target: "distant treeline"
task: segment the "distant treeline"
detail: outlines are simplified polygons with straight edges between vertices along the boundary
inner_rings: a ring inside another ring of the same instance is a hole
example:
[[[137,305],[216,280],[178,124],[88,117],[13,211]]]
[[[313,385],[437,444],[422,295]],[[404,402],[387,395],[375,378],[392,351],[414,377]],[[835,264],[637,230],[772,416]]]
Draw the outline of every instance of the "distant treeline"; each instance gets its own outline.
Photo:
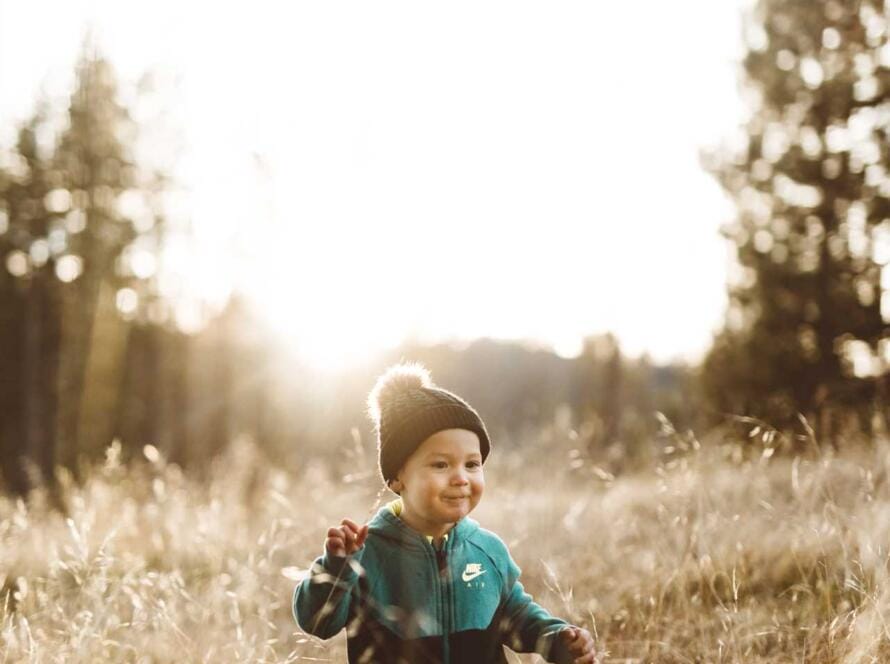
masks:
[[[746,52],[740,72],[753,108],[734,143],[703,154],[703,164],[736,203],[736,214],[722,232],[734,248],[726,321],[700,367],[656,366],[645,358],[627,358],[611,335],[589,338],[579,358],[566,359],[538,347],[482,339],[465,346],[405,347],[343,373],[316,372],[291,355],[237,297],[202,330],[186,335],[176,323],[177,300],[160,286],[163,250],[184,225],[169,215],[165,201],[175,185],[161,167],[148,164],[139,134],[147,124],[120,103],[114,69],[88,45],[78,65],[75,89],[65,109],[40,99],[32,117],[18,127],[16,145],[0,150],[0,465],[4,489],[24,494],[37,482],[52,482],[59,466],[75,471],[99,458],[114,439],[126,455],[152,444],[169,459],[196,473],[233,440],[250,437],[273,463],[303,467],[313,458],[345,463],[370,446],[371,434],[363,402],[377,375],[391,362],[416,359],[427,365],[438,383],[465,396],[479,409],[500,445],[542,445],[540,433],[557,420],[584,453],[625,465],[648,456],[657,432],[731,424],[743,440],[838,445],[854,432],[869,438],[887,433],[890,398],[890,149],[890,60],[885,39],[890,30],[882,3],[874,1],[813,3],[808,0],[758,0],[745,15]],[[151,92],[151,76],[138,89]]]
[[[574,431],[579,447],[590,453],[611,449],[615,458],[630,458],[656,431],[655,410],[681,422],[691,421],[690,372],[682,367],[657,367],[647,360],[624,358],[614,337],[589,338],[581,357],[571,360],[518,344],[480,340],[466,347],[404,347],[369,364],[338,374],[313,371],[294,357],[237,297],[201,330],[188,335],[177,325],[176,300],[162,290],[159,275],[163,249],[171,234],[184,232],[169,219],[164,196],[176,186],[164,173],[145,163],[141,132],[145,129],[121,103],[113,67],[88,43],[78,64],[75,87],[66,107],[41,99],[33,116],[19,127],[15,146],[0,153],[0,462],[4,489],[23,495],[39,482],[53,484],[59,467],[78,475],[83,465],[97,462],[115,439],[126,457],[153,445],[170,461],[199,474],[233,439],[250,438],[272,463],[301,467],[311,459],[342,460],[373,441],[364,401],[377,375],[391,362],[416,359],[428,365],[437,383],[463,394],[478,408],[502,446],[535,444],[535,432],[555,418]],[[152,91],[150,76],[139,85],[143,93]]]
[[[629,463],[636,453],[649,453],[659,427],[655,414],[658,410],[679,425],[691,423],[696,411],[690,397],[692,370],[681,366],[656,366],[646,358],[626,359],[612,335],[589,338],[580,357],[568,359],[515,342],[480,339],[467,345],[403,346],[363,366],[333,374],[308,367],[288,352],[236,297],[219,317],[196,335],[145,322],[106,322],[97,326],[90,349],[76,431],[67,433],[68,446],[41,450],[45,438],[28,429],[29,411],[11,400],[4,401],[2,463],[7,488],[26,489],[37,477],[28,478],[27,462],[38,465],[34,470],[50,474],[51,469],[38,467],[42,458],[77,472],[81,464],[98,462],[113,439],[120,443],[124,459],[141,454],[145,444],[155,446],[167,460],[199,475],[232,440],[251,439],[272,463],[298,470],[309,460],[323,461],[345,470],[361,445],[365,454],[373,451],[373,431],[365,411],[367,394],[378,374],[388,365],[401,360],[424,362],[438,384],[461,394],[479,410],[500,449],[541,444],[535,434],[561,416],[562,426],[575,428],[579,450],[594,458],[607,456]],[[3,368],[27,372],[32,368],[5,355]],[[40,417],[53,418],[53,412],[46,406]],[[28,375],[17,375],[27,384]]]
[[[169,460],[198,471],[233,439],[250,438],[276,463],[297,467],[311,459],[346,463],[358,444],[372,452],[373,430],[365,411],[367,394],[382,369],[397,361],[420,361],[429,368],[437,384],[460,393],[479,410],[498,442],[506,447],[535,444],[535,433],[557,418],[576,431],[579,448],[589,455],[602,456],[610,447],[620,449],[620,458],[631,458],[635,450],[652,444],[659,427],[658,410],[678,426],[690,425],[697,410],[692,399],[693,372],[684,366],[657,366],[645,358],[625,358],[612,335],[588,338],[580,357],[569,359],[519,343],[481,339],[465,345],[402,346],[361,366],[335,373],[310,368],[280,345],[237,297],[218,318],[195,336],[147,324],[131,324],[120,363],[98,361],[89,383],[118,385],[118,389],[95,393],[79,447],[97,453],[115,437],[129,450],[138,454],[144,444],[154,444]],[[99,354],[114,344],[104,344],[92,351]]]

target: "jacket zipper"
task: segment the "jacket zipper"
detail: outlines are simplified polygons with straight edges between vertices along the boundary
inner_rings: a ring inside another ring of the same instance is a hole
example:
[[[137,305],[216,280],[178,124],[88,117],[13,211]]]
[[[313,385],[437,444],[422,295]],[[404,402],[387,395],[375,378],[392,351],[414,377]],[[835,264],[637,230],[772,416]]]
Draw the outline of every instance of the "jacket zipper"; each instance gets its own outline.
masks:
[[[435,549],[440,586],[442,590],[443,606],[443,664],[449,664],[450,660],[449,645],[449,636],[451,631],[450,608],[450,595],[449,591],[450,577],[448,567],[446,546],[447,542],[443,542],[441,549]]]

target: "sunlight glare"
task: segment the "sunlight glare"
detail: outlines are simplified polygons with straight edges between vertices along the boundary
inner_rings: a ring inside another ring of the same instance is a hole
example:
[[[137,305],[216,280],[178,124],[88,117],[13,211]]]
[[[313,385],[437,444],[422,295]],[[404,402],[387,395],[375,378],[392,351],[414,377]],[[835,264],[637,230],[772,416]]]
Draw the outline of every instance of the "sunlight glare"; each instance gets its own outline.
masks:
[[[378,9],[354,3],[355,20],[344,24],[327,5],[286,4],[261,12],[221,11],[222,26],[198,46],[192,37],[206,19],[200,9],[166,0],[141,8],[98,0],[57,5],[40,46],[22,37],[27,31],[4,32],[0,62],[0,117],[25,118],[33,94],[8,94],[8,90],[37,90],[42,71],[58,72],[46,83],[51,97],[65,97],[81,36],[72,26],[91,21],[122,80],[121,96],[133,101],[137,82],[149,67],[173,74],[133,110],[145,128],[163,111],[186,138],[181,158],[166,162],[180,187],[161,196],[164,223],[173,236],[154,264],[135,253],[132,273],[156,279],[162,296],[169,301],[203,299],[212,315],[234,289],[250,297],[291,347],[325,367],[343,366],[408,338],[436,341],[479,337],[533,339],[553,346],[560,355],[574,356],[584,335],[613,331],[630,354],[646,351],[661,359],[696,354],[705,347],[725,305],[724,245],[716,226],[730,214],[730,204],[698,163],[698,148],[730,133],[741,113],[732,59],[740,54],[738,3],[703,3],[701,20],[715,29],[691,32],[689,40],[662,29],[676,8],[648,2],[649,21],[638,22],[638,9],[617,5],[610,24],[588,3],[572,3],[555,12],[497,2],[478,9],[477,21],[466,24],[463,9],[426,15],[420,30],[406,33],[399,21],[404,8]],[[72,236],[86,229],[84,191],[57,191],[47,201]],[[107,201],[145,233],[161,220],[153,205],[133,191]],[[668,56],[652,61],[643,50],[618,68],[599,68],[628,38],[612,24],[633,25],[639,39]],[[40,26],[49,3],[38,0],[15,5],[17,26]],[[669,175],[651,182],[645,197],[639,197],[640,158],[628,145],[653,145],[645,170]],[[635,77],[648,85],[630,86],[621,107],[602,103],[600,86],[614,88]],[[36,256],[15,253],[0,268],[25,274],[46,255],[39,247]],[[661,123],[651,123],[651,98],[665,94],[687,99],[684,105],[666,105]],[[175,318],[190,330],[207,317],[201,307],[182,303]],[[810,205],[822,192],[786,181],[785,194]],[[507,17],[516,24],[491,47],[490,31]],[[27,177],[27,162],[3,163],[13,177]],[[242,33],[250,48],[231,50],[228,34]],[[794,63],[815,84],[818,63]],[[762,26],[749,25],[748,42],[766,39]],[[74,280],[80,269],[71,258],[59,270]],[[154,34],[164,29],[165,53],[159,61]],[[776,155],[784,149],[787,137],[776,134]],[[146,303],[148,315],[158,319],[161,310]],[[13,61],[30,62],[28,69],[8,66]],[[186,228],[193,232],[193,242],[178,235]],[[684,259],[691,247],[701,260]],[[652,334],[652,320],[666,321]],[[450,49],[456,35],[463,48]],[[684,223],[663,223],[666,215]],[[0,228],[9,224],[0,210]]]
[[[352,305],[331,295],[328,306],[319,299],[305,307],[296,305],[298,299],[292,293],[280,292],[280,300],[272,302],[259,298],[257,302],[261,314],[270,324],[272,329],[284,348],[293,353],[303,362],[316,369],[333,372],[356,366],[370,359],[376,354],[399,343],[402,339],[396,330],[386,330],[368,323]]]

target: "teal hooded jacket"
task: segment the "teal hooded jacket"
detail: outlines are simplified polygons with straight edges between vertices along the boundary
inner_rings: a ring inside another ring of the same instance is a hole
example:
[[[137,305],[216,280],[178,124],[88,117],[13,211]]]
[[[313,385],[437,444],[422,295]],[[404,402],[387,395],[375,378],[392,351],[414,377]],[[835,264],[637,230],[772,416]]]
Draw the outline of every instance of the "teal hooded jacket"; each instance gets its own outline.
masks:
[[[438,550],[429,539],[408,526],[386,505],[371,519],[364,547],[349,557],[323,555],[315,560],[308,574],[294,590],[293,612],[298,625],[306,632],[327,640],[346,627],[349,663],[402,664],[506,664],[503,644],[517,652],[535,652],[558,664],[569,664],[574,659],[556,634],[569,624],[549,614],[527,594],[519,580],[520,571],[502,540],[469,517],[462,518],[451,530]]]

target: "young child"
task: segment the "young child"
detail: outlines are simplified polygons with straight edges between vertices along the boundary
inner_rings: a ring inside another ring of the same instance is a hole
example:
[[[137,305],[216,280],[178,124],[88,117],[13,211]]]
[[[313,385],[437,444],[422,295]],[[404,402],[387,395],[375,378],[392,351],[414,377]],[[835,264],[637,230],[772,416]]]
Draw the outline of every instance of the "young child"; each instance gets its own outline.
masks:
[[[308,576],[294,589],[293,614],[302,629],[326,640],[347,626],[348,662],[423,664],[428,663],[481,664],[506,663],[503,644],[518,652],[537,652],[550,662],[582,664],[599,662],[591,633],[550,615],[527,594],[519,580],[520,571],[502,540],[467,516],[479,504],[484,488],[483,464],[491,450],[488,432],[476,411],[458,396],[434,385],[424,367],[414,364],[393,366],[379,378],[369,397],[369,410],[378,434],[379,467],[385,484],[400,497],[379,510],[370,522],[360,527],[348,518],[327,531],[324,555],[316,559]]]

